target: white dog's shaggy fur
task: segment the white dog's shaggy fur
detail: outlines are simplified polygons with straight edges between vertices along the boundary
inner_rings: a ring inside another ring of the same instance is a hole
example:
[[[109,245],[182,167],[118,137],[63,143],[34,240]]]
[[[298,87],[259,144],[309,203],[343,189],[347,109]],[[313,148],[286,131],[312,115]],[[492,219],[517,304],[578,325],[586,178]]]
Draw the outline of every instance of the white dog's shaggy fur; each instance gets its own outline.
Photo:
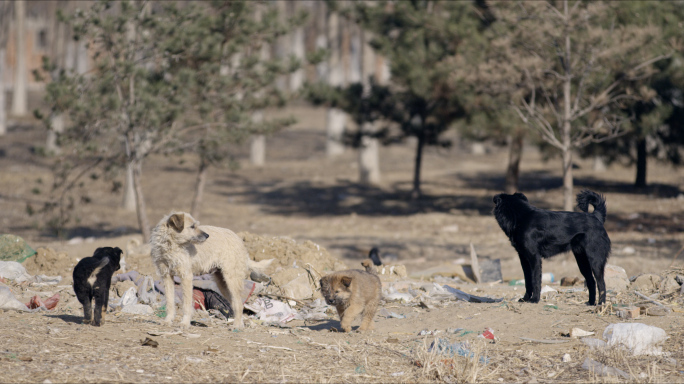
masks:
[[[228,229],[210,226],[201,226],[189,213],[173,212],[163,218],[152,231],[150,242],[152,259],[158,273],[163,279],[167,304],[167,313],[165,321],[170,324],[175,317],[174,288],[173,276],[180,277],[183,294],[181,327],[189,327],[193,310],[192,293],[193,287],[192,283],[193,275],[212,273],[215,281],[224,297],[229,301],[235,315],[234,328],[243,328],[242,312],[243,306],[241,295],[243,287],[243,280],[247,277],[251,260],[242,239]]]

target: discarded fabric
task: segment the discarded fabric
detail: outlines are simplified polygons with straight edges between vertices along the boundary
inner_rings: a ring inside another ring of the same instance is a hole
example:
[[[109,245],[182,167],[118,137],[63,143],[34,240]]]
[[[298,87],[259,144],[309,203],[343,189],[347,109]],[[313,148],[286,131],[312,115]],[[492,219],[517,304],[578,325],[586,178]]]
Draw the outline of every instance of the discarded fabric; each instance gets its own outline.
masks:
[[[486,297],[483,297],[472,295],[444,284],[443,288],[447,291],[455,296],[459,299],[465,301],[476,303],[490,303],[501,302],[504,298],[494,299]]]

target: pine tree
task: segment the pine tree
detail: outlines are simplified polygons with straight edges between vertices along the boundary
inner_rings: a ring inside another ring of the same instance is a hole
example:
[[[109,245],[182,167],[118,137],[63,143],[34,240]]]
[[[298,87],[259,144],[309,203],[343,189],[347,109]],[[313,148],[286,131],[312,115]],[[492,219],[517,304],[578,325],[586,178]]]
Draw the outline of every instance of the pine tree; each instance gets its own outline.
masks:
[[[607,27],[606,21],[613,17],[606,2],[575,2],[571,4],[566,0],[544,2],[526,1],[490,3],[491,8],[497,19],[492,29],[497,36],[491,40],[484,60],[480,61],[474,77],[488,86],[486,92],[495,95],[506,95],[512,108],[529,128],[535,130],[546,144],[559,150],[562,157],[564,210],[572,210],[574,199],[572,169],[572,152],[593,142],[605,141],[621,134],[628,117],[620,109],[621,102],[627,95],[624,85],[628,81],[653,74],[652,64],[663,58],[659,56],[646,56],[645,46],[658,39],[660,35],[658,28],[651,26],[623,26],[616,30]]]
[[[625,129],[625,134],[612,141],[590,145],[581,152],[581,156],[600,156],[608,162],[619,161],[635,166],[635,177],[634,186],[638,188],[646,187],[648,157],[674,164],[681,163],[680,149],[684,143],[678,133],[682,128],[682,119],[675,117],[680,114],[682,108],[680,90],[682,86],[681,63],[684,47],[679,40],[681,33],[681,24],[684,19],[684,9],[676,2],[625,2],[623,3],[610,3],[614,18],[609,21],[619,26],[658,26],[662,34],[661,38],[644,47],[652,56],[664,56],[669,58],[657,63],[659,71],[654,75],[634,79],[625,83],[624,88],[628,95],[634,95],[622,101],[622,108],[631,118]]]

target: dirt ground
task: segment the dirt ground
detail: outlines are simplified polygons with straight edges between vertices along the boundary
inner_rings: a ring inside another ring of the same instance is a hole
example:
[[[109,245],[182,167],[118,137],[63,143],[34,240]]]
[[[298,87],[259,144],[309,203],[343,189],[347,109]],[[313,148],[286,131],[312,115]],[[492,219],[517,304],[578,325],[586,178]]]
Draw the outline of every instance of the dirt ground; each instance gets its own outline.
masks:
[[[407,318],[376,317],[375,332],[343,334],[328,331],[340,325],[336,316],[321,322],[291,321],[284,327],[267,326],[253,320],[239,333],[219,319],[195,317],[209,327],[194,327],[183,333],[161,323],[159,317],[110,314],[102,328],[81,325],[81,311],[65,307],[70,290],[70,268],[99,246],[116,246],[134,251],[133,241],[140,241],[135,212],[120,210],[121,194],[112,192],[111,185],[96,180],[87,186],[90,203],[78,206],[78,219],[63,240],[49,235],[43,216],[27,213],[42,206],[51,186],[50,159],[38,155],[45,132],[30,125],[15,126],[0,141],[0,232],[22,236],[33,248],[48,247],[63,255],[56,263],[25,262],[30,273],[64,276],[61,285],[44,287],[9,284],[22,303],[35,294],[46,297],[58,292],[66,299],[54,311],[32,313],[0,312],[0,357],[3,361],[0,382],[569,382],[684,382],[684,322],[681,295],[655,291],[647,293],[674,310],[664,316],[641,315],[636,321],[617,318],[613,304],[651,305],[628,290],[609,294],[610,305],[597,308],[584,306],[588,293],[552,285],[561,292],[547,296],[540,304],[518,304],[524,289],[505,282],[523,277],[517,255],[491,215],[492,196],[502,190],[507,151],[489,145],[485,154],[472,154],[467,143],[457,142],[452,149],[426,149],[423,167],[423,199],[409,200],[414,153],[411,144],[381,148],[382,183],[376,187],[357,184],[357,155],[352,149],[334,159],[325,158],[324,110],[291,109],[300,124],[267,139],[267,164],[261,168],[249,165],[245,148],[234,148],[241,168],[211,170],[200,218],[202,223],[263,236],[285,236],[318,244],[349,267],[356,268],[374,245],[386,260],[405,265],[410,275],[429,268],[469,261],[471,242],[480,258],[500,259],[504,283],[454,285],[468,293],[505,299],[492,305],[450,301],[429,308],[386,301],[381,307]],[[649,189],[636,191],[631,185],[635,170],[615,164],[603,172],[593,172],[591,162],[579,159],[575,171],[576,192],[585,187],[605,194],[608,204],[607,229],[614,248],[609,263],[624,268],[630,277],[643,273],[684,274],[684,255],[672,261],[684,243],[684,170],[653,163],[648,166]],[[145,163],[143,186],[152,225],[170,210],[190,210],[196,166],[192,157],[158,156]],[[627,321],[662,327],[668,335],[663,356],[635,357],[620,350],[592,350],[580,341],[560,335],[575,327],[594,332],[599,339],[607,325]],[[528,146],[522,159],[520,188],[534,205],[559,210],[561,203],[560,159],[544,162],[536,149]],[[560,277],[580,275],[572,255],[560,255],[544,262],[543,270]],[[449,356],[427,352],[434,337],[469,343],[467,356]],[[628,372],[630,378],[597,375],[581,367],[586,357]],[[127,268],[153,275],[150,258],[129,256]],[[490,327],[496,336],[495,343],[477,336]],[[156,348],[140,344],[146,337],[159,342]],[[440,331],[435,335],[418,335],[421,330]]]

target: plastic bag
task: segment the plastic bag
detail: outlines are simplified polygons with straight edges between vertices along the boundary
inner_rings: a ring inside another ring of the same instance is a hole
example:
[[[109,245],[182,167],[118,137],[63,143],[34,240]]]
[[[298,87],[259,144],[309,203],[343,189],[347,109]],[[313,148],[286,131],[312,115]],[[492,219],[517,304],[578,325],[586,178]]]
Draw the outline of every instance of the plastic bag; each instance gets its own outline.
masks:
[[[288,304],[275,300],[269,298],[259,297],[253,303],[244,305],[246,308],[254,312],[258,315],[261,321],[287,323],[295,318],[297,313]]]
[[[608,346],[622,346],[628,349],[635,355],[662,355],[662,348],[657,346],[658,343],[665,341],[668,337],[665,331],[660,328],[640,323],[619,323],[609,325],[604,331],[603,338],[607,340]]]
[[[32,280],[32,276],[26,272],[26,270],[23,265],[15,261],[0,261],[0,277],[10,279],[20,283],[21,282]]]
[[[9,310],[26,311],[30,311],[28,307],[15,298],[11,291],[8,287],[4,286],[0,286],[0,309]]]
[[[136,287],[130,287],[122,296],[117,302],[110,301],[110,307],[115,308],[120,307],[124,307],[135,304],[138,302],[136,291]]]
[[[0,260],[7,261],[15,261],[20,263],[36,253],[21,237],[9,234],[0,235]]]

